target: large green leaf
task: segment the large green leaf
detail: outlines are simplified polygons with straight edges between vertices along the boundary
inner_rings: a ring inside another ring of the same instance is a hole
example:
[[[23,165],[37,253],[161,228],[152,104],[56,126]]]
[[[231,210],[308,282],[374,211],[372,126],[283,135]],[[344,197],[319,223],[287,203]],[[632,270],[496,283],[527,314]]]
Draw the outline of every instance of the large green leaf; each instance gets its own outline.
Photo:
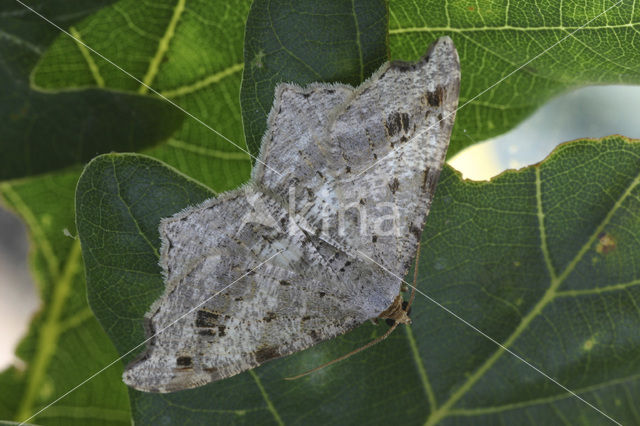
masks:
[[[0,8],[0,120],[3,124],[0,140],[0,180],[32,175],[58,169],[89,160],[96,154],[116,150],[140,150],[167,138],[180,125],[183,115],[173,107],[165,102],[151,97],[97,89],[77,90],[57,94],[45,93],[32,89],[29,84],[28,74],[45,48],[60,31],[15,1],[5,1]],[[74,22],[108,2],[102,1],[98,3],[82,1],[71,4],[55,1],[46,5],[28,2],[42,13],[62,24]]]
[[[465,182],[449,168],[444,170],[422,240],[417,287],[622,423],[633,423],[640,376],[640,313],[639,253],[640,143],[616,136],[602,140],[585,140],[563,145],[543,164],[503,174],[489,183]],[[530,420],[534,423],[605,424],[607,419],[419,294],[412,312],[413,323],[369,351],[295,382],[286,382],[283,378],[334,358],[382,333],[387,326],[364,325],[354,332],[232,378],[192,390],[162,395],[131,391],[135,422],[292,423],[319,424],[336,423],[521,424]],[[210,196],[209,192],[181,174],[148,157],[113,155],[96,158],[85,171],[77,190],[78,229],[83,243],[92,307],[122,354],[143,341],[142,315],[163,289],[157,263],[159,244],[157,229],[159,219]]]
[[[287,0],[265,1],[258,0],[253,2],[247,21],[244,45],[244,60],[247,65],[244,69],[241,93],[244,127],[247,145],[254,156],[258,156],[262,136],[266,132],[268,114],[272,106],[275,86],[280,82],[294,82],[302,86],[314,82],[339,82],[356,86],[360,84],[388,59],[387,35],[388,14],[386,0],[325,1],[307,0],[297,2],[294,8]]]
[[[142,2],[138,0],[122,0],[72,27],[70,33],[191,114],[164,145],[148,152],[152,155],[179,168],[217,191],[231,188],[248,178],[251,164],[243,142],[239,97],[242,63],[242,39],[250,0],[216,1],[201,0],[195,1],[178,0],[155,2]],[[53,43],[35,69],[33,79],[36,86],[50,90],[72,87],[93,87],[100,84],[110,88],[144,94],[150,92],[147,88],[95,54],[79,49],[77,41],[63,35]],[[225,140],[206,127],[204,123],[230,139]]]

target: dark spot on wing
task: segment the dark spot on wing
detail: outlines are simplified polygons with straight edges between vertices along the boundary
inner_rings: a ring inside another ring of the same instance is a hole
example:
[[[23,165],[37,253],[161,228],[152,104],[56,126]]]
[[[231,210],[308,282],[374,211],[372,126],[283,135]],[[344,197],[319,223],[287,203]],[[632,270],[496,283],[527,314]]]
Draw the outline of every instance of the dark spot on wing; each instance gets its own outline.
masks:
[[[421,230],[420,228],[415,226],[411,226],[410,231],[416,238],[418,242],[419,240],[420,242],[422,232],[422,228]]]
[[[377,242],[378,237],[374,235],[373,237],[372,235],[372,242],[375,243]]]
[[[219,370],[215,367],[206,367],[202,369],[204,370],[204,371],[212,374],[217,372]]]
[[[440,112],[437,117],[439,121],[442,121],[443,120],[443,116]]]
[[[399,187],[399,180],[396,178],[395,177],[389,185],[389,188],[394,195]]]
[[[346,261],[342,268],[340,268],[339,272],[344,272],[346,267],[347,267],[352,264],[351,263],[350,261]]]
[[[360,199],[359,203],[362,205],[365,205],[365,200],[364,199]]]
[[[400,114],[397,112],[393,112],[387,117],[386,124],[387,131],[389,136],[392,136],[398,133],[401,127],[401,121]]]
[[[304,316],[303,318],[302,316],[302,321],[306,321],[310,319],[310,316]]]
[[[423,180],[421,188],[424,190],[426,187],[429,174],[430,169],[431,168],[427,167],[424,172],[423,176]]]
[[[276,318],[276,314],[273,312],[267,312],[265,317],[263,317],[263,321],[268,322],[269,322]]]
[[[427,96],[427,100],[429,104],[430,105],[434,107],[441,105],[443,103],[444,93],[444,88],[441,86],[437,86],[434,92],[428,92],[426,96]]]
[[[238,301],[243,301],[243,297],[237,297],[233,300]]]
[[[432,196],[435,192],[438,180],[439,174],[437,173],[430,173],[430,171],[427,167],[423,181],[422,189]]]
[[[417,63],[402,61],[392,61],[389,68],[393,68],[400,71],[405,72],[410,71],[416,69],[419,62]]]
[[[319,337],[316,331],[315,330],[311,330],[308,332],[309,336],[314,340],[312,341],[318,341],[319,339]]]
[[[280,285],[286,286],[290,286],[291,284],[291,283],[285,280],[281,280],[280,283]]]
[[[222,325],[220,325],[219,327],[218,325],[219,335],[221,337],[225,336],[225,332],[226,326]]]
[[[409,127],[409,123],[410,117],[408,113],[403,113],[401,114],[402,122],[402,128],[405,134],[406,132],[407,134]]]
[[[198,334],[202,336],[215,336],[216,334],[216,333],[215,329],[207,328],[206,329],[198,330]]]
[[[178,367],[184,368],[188,368],[192,367],[192,358],[188,356],[181,356],[176,359],[176,363]]]
[[[351,170],[350,166],[346,166],[345,171],[347,172],[345,173],[350,173],[351,171]]]
[[[321,298],[325,296],[327,294],[324,292],[318,292],[319,297]]]
[[[409,128],[409,121],[410,117],[408,113],[393,112],[387,117],[386,124],[387,131],[389,136],[393,136],[398,133],[399,133],[401,129],[406,133]]]
[[[304,93],[302,94],[305,99],[306,99],[312,94],[310,93]]]
[[[204,310],[197,311],[196,319],[195,323],[196,327],[205,328],[209,328],[217,326],[216,322],[219,317],[219,315],[209,311]]]
[[[280,354],[276,347],[266,346],[259,349],[255,354],[256,361],[260,364],[271,359],[276,358],[280,356]]]

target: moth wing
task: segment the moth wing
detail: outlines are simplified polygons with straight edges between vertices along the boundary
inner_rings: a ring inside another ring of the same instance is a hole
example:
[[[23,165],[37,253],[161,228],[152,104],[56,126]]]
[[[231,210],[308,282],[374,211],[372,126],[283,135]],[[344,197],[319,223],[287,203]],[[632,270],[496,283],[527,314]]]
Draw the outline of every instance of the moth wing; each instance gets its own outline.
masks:
[[[329,235],[347,250],[351,248],[355,255],[364,254],[398,276],[404,276],[417,247],[435,189],[445,158],[454,121],[459,95],[460,71],[458,55],[451,39],[443,37],[431,45],[426,55],[415,63],[393,62],[381,67],[371,78],[356,89],[353,96],[333,111],[329,124],[329,141],[323,150],[330,157],[323,162],[333,165],[329,171],[333,178],[316,191],[320,199],[307,206],[305,217],[314,229],[322,226],[317,219],[323,217],[318,210],[319,206],[326,212],[327,206],[343,210],[330,213],[335,217],[340,217],[340,232],[332,231]]]
[[[270,359],[290,354],[345,332],[375,315],[364,301],[353,296],[345,286],[341,285],[303,232],[284,232],[279,221],[288,213],[271,198],[248,186],[196,206],[163,221],[160,228],[162,241],[161,264],[165,278],[165,292],[146,315],[148,344],[146,352],[126,367],[123,377],[126,384],[142,391],[169,392],[191,388],[228,377],[256,366]]]
[[[262,139],[260,156],[254,167],[252,175],[255,182],[268,190],[286,197],[289,185],[300,183],[304,186],[314,187],[323,181],[323,170],[328,166],[324,161],[328,160],[323,150],[327,148],[323,142],[327,139],[329,116],[333,110],[351,96],[354,89],[349,85],[314,83],[305,88],[293,84],[283,83],[276,86],[274,103],[268,117],[268,129]]]

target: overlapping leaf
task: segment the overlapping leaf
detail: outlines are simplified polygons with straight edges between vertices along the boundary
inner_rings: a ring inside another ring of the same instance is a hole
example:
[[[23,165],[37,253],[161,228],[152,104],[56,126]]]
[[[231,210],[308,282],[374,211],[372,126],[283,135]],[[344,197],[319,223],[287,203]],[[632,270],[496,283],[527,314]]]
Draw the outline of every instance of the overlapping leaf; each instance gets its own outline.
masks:
[[[97,154],[117,150],[139,150],[159,142],[171,135],[180,124],[183,116],[166,102],[149,97],[98,89],[76,90],[54,94],[41,92],[30,87],[28,74],[47,46],[60,31],[18,3],[6,1],[0,8],[0,120],[3,124],[0,136],[0,180],[33,175],[59,169],[87,161]],[[71,4],[60,2],[26,2],[63,26],[72,23],[105,5],[109,1],[93,2],[82,1]]]
[[[244,45],[244,60],[247,65],[244,69],[241,96],[244,127],[247,145],[254,156],[259,154],[261,139],[267,128],[266,119],[273,103],[275,86],[281,82],[293,82],[303,86],[313,82],[338,82],[357,86],[388,59],[387,34],[388,13],[385,0],[343,2],[339,1],[319,2],[312,0],[299,1],[293,8],[286,0],[273,1],[254,1],[246,25]]]
[[[609,420],[507,352],[508,348],[623,424],[633,423],[639,382],[640,310],[639,250],[640,142],[613,137],[602,140],[580,141],[564,145],[542,164],[502,175],[489,183],[465,182],[448,167],[444,171],[422,241],[416,287],[503,344],[501,348],[419,294],[412,312],[413,324],[365,353],[292,383],[283,379],[347,352],[385,331],[386,326],[365,325],[352,333],[240,375],[201,388],[164,395],[131,392],[135,420],[144,423],[179,421],[260,424],[304,423],[309,424],[345,423],[518,424],[534,418],[536,423],[604,424]],[[122,354],[143,340],[141,319],[148,305],[163,291],[157,264],[159,241],[157,230],[159,219],[211,195],[186,177],[150,158],[109,155],[95,160],[84,173],[77,190],[78,224],[86,260],[92,305]],[[92,212],[89,206],[103,204],[100,216]]]
[[[35,70],[33,78],[35,86],[50,90],[72,87],[94,87],[98,85],[141,94],[150,94],[146,84],[191,114],[163,146],[146,152],[180,169],[217,191],[228,189],[247,179],[250,171],[250,163],[243,139],[238,92],[243,67],[242,40],[250,0],[238,0],[223,2],[177,0],[156,2],[152,1],[122,0],[102,10],[70,29],[72,34],[142,82],[138,82],[100,57],[79,48],[77,42],[68,37],[60,37],[47,51]],[[210,129],[214,129],[228,139],[222,138]]]

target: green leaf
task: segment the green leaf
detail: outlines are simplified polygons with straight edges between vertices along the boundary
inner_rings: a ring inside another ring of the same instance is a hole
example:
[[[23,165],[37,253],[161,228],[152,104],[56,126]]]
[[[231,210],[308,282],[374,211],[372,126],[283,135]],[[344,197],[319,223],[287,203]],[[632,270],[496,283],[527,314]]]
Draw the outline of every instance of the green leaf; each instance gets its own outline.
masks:
[[[168,138],[181,124],[183,117],[174,107],[151,97],[103,91],[91,89],[73,93],[50,95],[39,93],[30,89],[25,85],[18,83],[7,89],[15,101],[0,103],[0,121],[10,124],[4,128],[0,140],[0,180],[39,174],[91,160],[96,154],[112,151],[137,151]],[[0,80],[10,81],[5,73],[0,70]]]
[[[70,28],[70,32],[77,38],[191,114],[163,146],[145,152],[178,168],[217,191],[228,190],[249,177],[251,164],[243,141],[239,97],[242,64],[242,41],[249,0],[236,0],[225,2],[192,1],[180,0],[148,3],[135,0],[123,0],[101,10],[91,17]],[[108,88],[145,94],[150,92],[147,88],[95,54],[84,50],[76,41],[66,36],[61,36],[52,44],[34,70],[33,81],[39,87],[50,90],[72,87],[94,87],[102,84]],[[224,139],[209,129],[214,129],[229,139]]]
[[[40,92],[30,87],[28,79],[29,72],[46,46],[59,31],[42,19],[15,2],[7,2],[0,7],[2,34],[0,38],[0,79],[2,86],[0,97],[0,122],[4,123],[0,138],[0,180],[26,176],[47,172],[87,161],[99,153],[117,150],[139,150],[153,145],[171,135],[181,123],[183,115],[166,102],[150,97],[95,89],[53,94]],[[96,4],[88,5],[84,2],[75,2],[72,6],[57,1],[40,9],[53,19],[62,16],[64,22],[69,22],[70,15],[76,20],[95,10]]]
[[[387,36],[388,8],[385,0],[333,1],[320,2],[312,0],[298,1],[293,9],[288,1],[266,1],[258,0],[253,2],[247,21],[244,45],[244,58],[245,64],[241,92],[242,112],[247,145],[254,156],[258,156],[262,137],[267,127],[267,116],[273,103],[275,86],[280,82],[294,82],[303,86],[313,82],[339,82],[356,86],[360,84],[388,59]]]
[[[638,357],[640,285],[638,268],[640,222],[637,217],[640,188],[640,143],[618,137],[564,144],[542,164],[502,175],[487,183],[465,182],[447,166],[443,173],[423,238],[416,287],[622,423],[633,423],[640,373]],[[192,390],[162,395],[131,391],[134,420],[138,423],[168,422],[259,423],[426,423],[520,424],[534,418],[533,423],[604,424],[604,417],[419,294],[412,309],[413,324],[401,329],[384,342],[348,360],[291,383],[282,379],[348,352],[386,331],[386,325],[365,325],[347,335],[223,381]],[[181,174],[152,159],[137,156],[107,155],[94,160],[85,170],[77,191],[78,228],[82,240],[92,307],[122,354],[143,341],[142,316],[163,288],[157,264],[159,244],[157,229],[159,219],[210,196],[209,192]]]
[[[64,236],[64,229],[74,235],[73,199],[78,170],[46,176],[46,180],[40,179],[0,183],[0,193],[9,207],[21,216],[29,228],[32,245],[31,267],[38,284],[43,308],[34,318],[27,336],[20,343],[15,355],[24,361],[26,368],[11,368],[0,374],[0,387],[3,391],[0,407],[0,418],[23,421],[118,357],[117,353],[87,305],[82,259],[79,240]],[[96,424],[128,424],[129,410],[126,389],[119,380],[122,366],[107,370],[67,396],[64,400],[43,412],[35,421],[41,424],[83,425],[89,422]]]
[[[85,380],[118,357],[113,345],[87,306],[85,285],[78,242],[64,236],[65,229],[74,234],[74,193],[80,170],[71,168],[67,172],[0,184],[0,194],[8,207],[17,212],[27,223],[33,247],[32,267],[42,294],[43,306],[18,352],[27,367],[23,370],[9,369],[0,374],[1,403],[0,418],[23,420]],[[241,55],[241,42],[248,5],[246,1],[226,4],[214,9],[208,4],[188,4],[184,12],[191,19],[179,26],[168,53],[188,53],[205,61],[206,69],[202,63],[178,62],[180,73],[196,69],[202,72],[202,80],[186,88],[192,92],[183,95],[186,110],[203,112],[201,118],[215,128],[229,127],[242,134],[238,94],[240,83],[239,69],[234,58]],[[219,190],[236,186],[248,177],[250,166],[247,155],[215,149],[207,144],[211,141],[209,131],[185,121],[183,125],[169,142],[147,152],[180,166],[185,171]],[[117,363],[76,390],[35,418],[35,422],[42,424],[130,423],[130,408],[125,387],[121,380],[122,363]],[[30,36],[45,40],[38,48],[38,56],[51,39],[38,26],[43,19],[34,19],[28,11],[14,7],[0,17],[4,25],[11,16],[16,17],[11,26],[3,26],[1,31],[20,29],[21,40],[31,41]],[[81,18],[88,15],[70,7],[67,1],[53,1],[38,5],[37,10],[61,24],[75,22],[70,16]],[[101,14],[129,17],[121,4],[107,8],[78,25],[79,29],[87,25],[103,29],[98,38],[104,39],[115,30],[110,21],[100,25]],[[129,15],[136,15],[135,26],[119,26],[127,31],[146,31],[148,26],[162,25],[162,21],[146,20],[146,9],[134,2],[129,2]],[[162,34],[153,39],[150,32],[144,40],[147,44],[157,46]],[[175,138],[176,134],[185,134],[187,139],[199,142],[195,145]],[[64,56],[58,58],[58,67],[63,67],[68,63]],[[73,272],[73,279],[69,282],[61,271]],[[29,72],[37,58],[20,69]],[[79,52],[74,44],[70,57]],[[12,55],[1,56],[8,64]],[[86,10],[95,11],[96,1]],[[215,72],[214,65],[224,69],[219,73]],[[77,132],[77,127],[73,125],[67,130]],[[172,20],[168,19],[163,22],[167,28]],[[48,7],[61,7],[58,13]],[[68,36],[63,35],[51,48]],[[58,30],[50,26],[52,32],[59,34]],[[129,98],[142,95],[126,94]],[[138,45],[129,45],[134,51]],[[21,63],[17,54],[15,63]],[[120,43],[120,49],[127,43]]]
[[[435,0],[391,0],[390,4],[389,41],[392,59],[410,60],[420,58],[428,44],[438,37],[446,35],[452,38],[458,50],[461,63],[461,79],[460,105],[449,150],[449,156],[472,144],[500,134],[514,127],[523,119],[554,95],[582,86],[597,84],[640,84],[640,56],[638,52],[637,30],[640,25],[640,12],[633,2],[613,1],[596,2],[585,0],[574,2],[555,1],[539,3],[486,0],[460,1],[445,3]]]
[[[638,218],[640,187],[640,141],[614,136],[600,140],[583,140],[562,145],[541,164],[518,171],[505,172],[488,183],[464,182],[448,171],[442,176],[423,240],[419,274],[420,288],[517,354],[623,424],[637,424],[636,402],[640,384],[639,281],[640,222]],[[432,303],[416,303],[412,333],[421,337],[415,344],[436,405],[426,424],[466,422],[476,424],[519,424],[528,421],[534,424],[608,424],[606,418]]]

